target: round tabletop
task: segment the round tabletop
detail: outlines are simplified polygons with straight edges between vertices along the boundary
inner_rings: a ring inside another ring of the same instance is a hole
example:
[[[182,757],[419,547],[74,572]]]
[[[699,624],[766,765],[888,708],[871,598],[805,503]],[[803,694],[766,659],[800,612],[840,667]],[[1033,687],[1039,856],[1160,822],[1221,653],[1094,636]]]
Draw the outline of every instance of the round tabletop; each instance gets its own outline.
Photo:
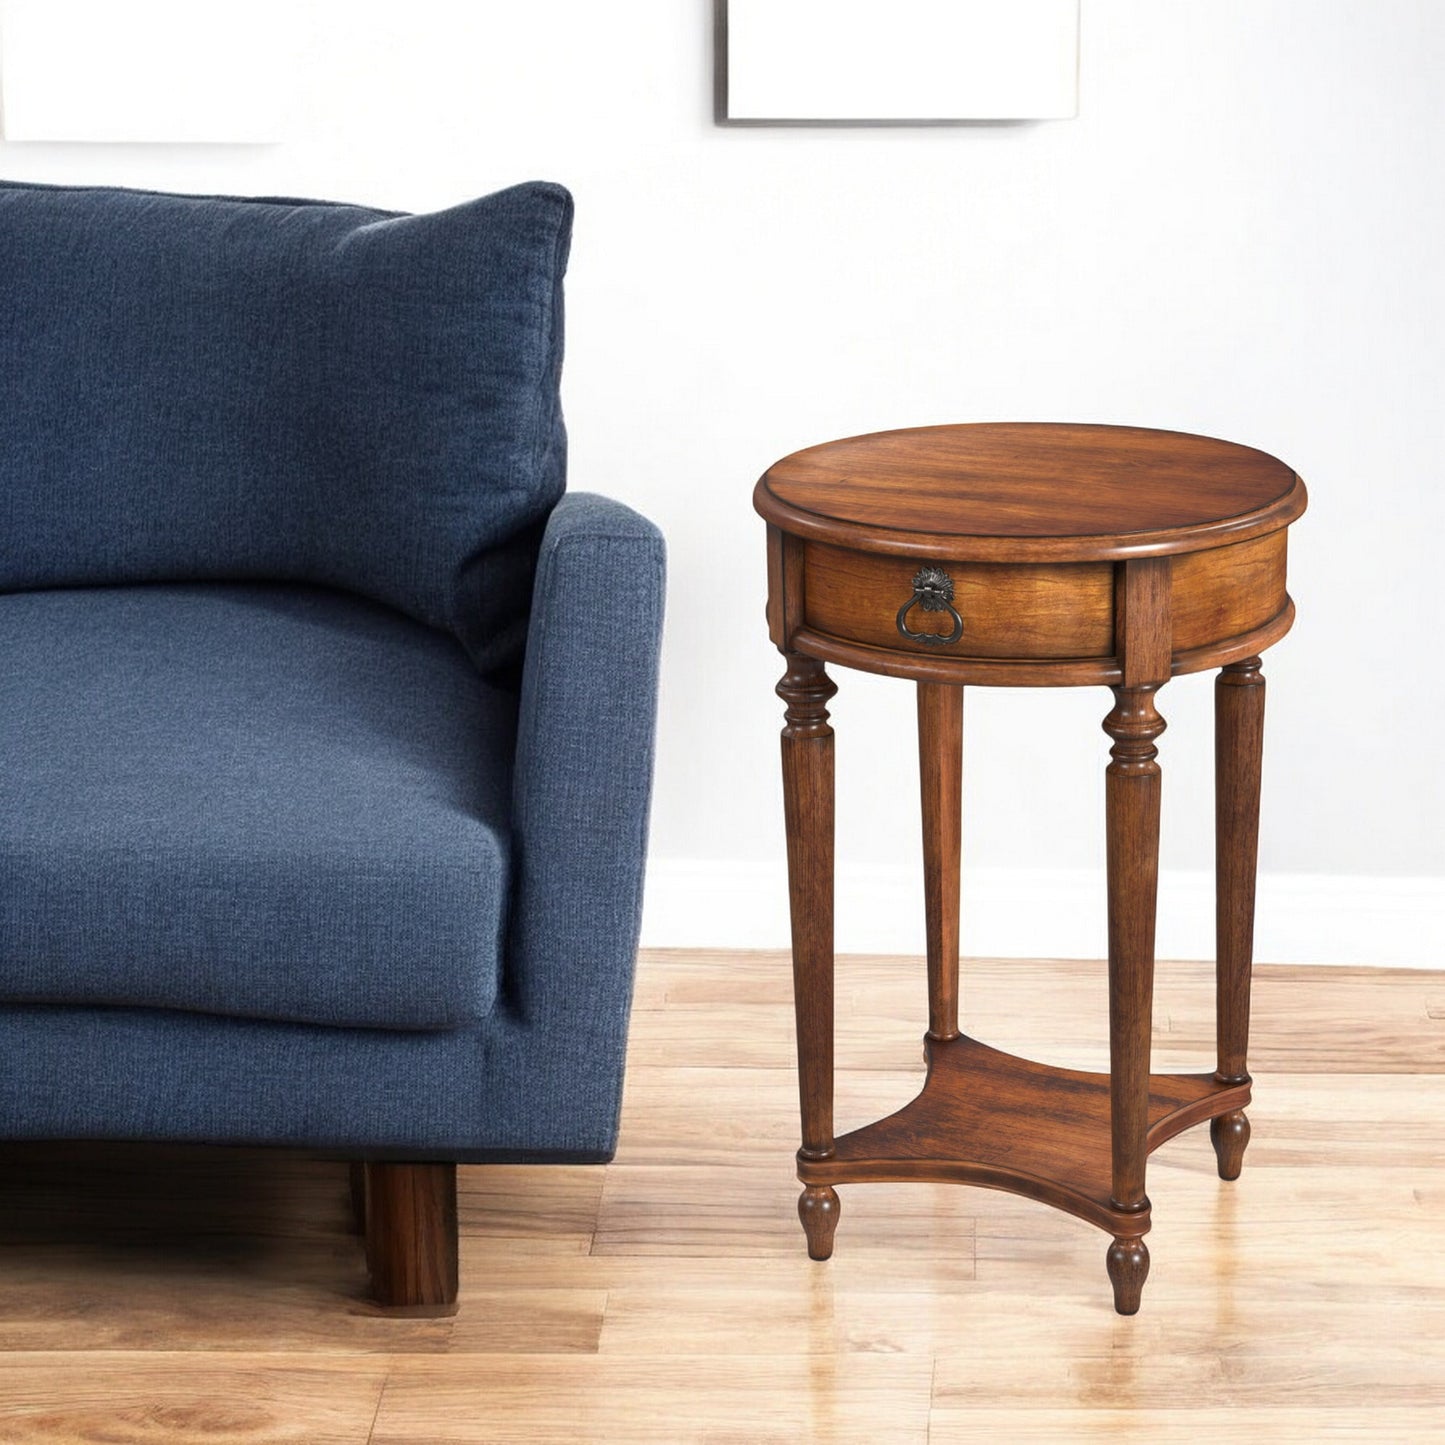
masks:
[[[1198,435],[1142,428],[1078,424],[1006,423],[932,426],[875,433],[808,447],[774,464],[757,483],[755,509],[785,532],[864,550],[919,555],[945,551],[954,558],[988,561],[1098,560],[1190,552],[1256,537],[1285,527],[1306,509],[1305,485],[1286,464],[1256,449]]]

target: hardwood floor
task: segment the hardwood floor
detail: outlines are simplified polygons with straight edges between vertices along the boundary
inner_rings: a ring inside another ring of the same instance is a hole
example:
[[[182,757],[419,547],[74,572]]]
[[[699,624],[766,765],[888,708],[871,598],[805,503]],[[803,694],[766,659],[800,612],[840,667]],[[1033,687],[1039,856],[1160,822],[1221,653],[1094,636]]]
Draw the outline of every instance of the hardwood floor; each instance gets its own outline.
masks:
[[[991,1191],[927,1184],[846,1186],[834,1259],[810,1263],[794,1207],[797,1127],[789,964],[782,954],[649,953],[641,963],[621,1150],[609,1168],[462,1168],[461,1310],[454,1318],[387,1320],[365,1301],[360,1241],[350,1230],[346,1165],[262,1152],[72,1145],[0,1146],[0,1441],[245,1442],[711,1442],[1193,1441],[1217,1433],[1274,1442],[1445,1440],[1445,973],[1262,967],[1256,973],[1250,1065],[1256,1080],[1252,1141],[1238,1183],[1219,1182],[1206,1128],[1171,1141],[1149,1161],[1153,1266],[1141,1314],[1116,1317],[1103,1268],[1104,1234],[1041,1206]],[[924,961],[854,957],[838,963],[838,1127],[848,1129],[904,1102],[918,1087],[927,1004]],[[1108,1014],[1102,964],[966,962],[960,1009],[971,1030],[994,1045],[1081,1068],[1103,1066]],[[1156,989],[1155,1067],[1211,1067],[1213,978],[1205,965],[1161,964]]]

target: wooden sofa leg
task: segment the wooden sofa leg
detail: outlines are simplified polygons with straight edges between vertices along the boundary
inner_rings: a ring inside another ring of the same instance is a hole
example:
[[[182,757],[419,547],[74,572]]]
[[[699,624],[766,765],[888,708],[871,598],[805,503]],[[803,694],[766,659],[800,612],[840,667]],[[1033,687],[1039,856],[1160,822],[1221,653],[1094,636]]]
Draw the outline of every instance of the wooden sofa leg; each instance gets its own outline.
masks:
[[[455,1312],[458,1288],[458,1230],[455,1163],[366,1163],[366,1244],[374,1297],[384,1308],[416,1315],[443,1315]]]
[[[366,1236],[366,1164],[360,1161],[352,1161],[349,1166],[349,1187],[353,1229],[358,1235]]]

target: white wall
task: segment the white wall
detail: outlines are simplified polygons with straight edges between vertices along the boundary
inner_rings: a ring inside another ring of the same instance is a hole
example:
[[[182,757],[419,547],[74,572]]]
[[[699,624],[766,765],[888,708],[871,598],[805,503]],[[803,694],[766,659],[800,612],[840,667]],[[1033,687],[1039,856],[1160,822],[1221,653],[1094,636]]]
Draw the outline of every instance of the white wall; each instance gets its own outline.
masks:
[[[1440,400],[1445,394],[1445,6],[1414,0],[1084,0],[1080,118],[1071,122],[916,129],[722,128],[712,123],[712,0],[531,0],[525,5],[322,0],[296,7],[310,58],[292,141],[277,147],[0,146],[0,171],[12,177],[208,190],[313,194],[412,208],[439,206],[531,176],[564,180],[578,197],[566,389],[575,485],[614,493],[657,518],[671,541],[671,590],[647,936],[652,943],[785,941],[775,656],[764,634],[763,535],[748,494],[765,465],[798,446],[862,430],[954,420],[1075,418],[1196,430],[1263,447],[1292,463],[1310,483],[1313,504],[1292,538],[1297,631],[1271,654],[1260,956],[1445,964],[1440,546],[1445,526]],[[1096,882],[1102,856],[1103,691],[976,692],[968,696],[966,855],[976,902],[965,928],[968,951],[1102,953]],[[900,684],[839,672],[840,853],[847,865],[841,947],[918,948],[912,695]],[[1210,683],[1194,677],[1166,688],[1164,865],[1174,910],[1161,931],[1164,952],[1208,955]]]

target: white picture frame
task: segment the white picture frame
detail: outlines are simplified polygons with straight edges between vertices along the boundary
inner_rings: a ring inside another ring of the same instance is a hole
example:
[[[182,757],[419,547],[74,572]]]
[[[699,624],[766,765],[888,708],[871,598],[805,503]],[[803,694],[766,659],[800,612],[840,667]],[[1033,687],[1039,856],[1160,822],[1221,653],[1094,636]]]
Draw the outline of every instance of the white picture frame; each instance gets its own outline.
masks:
[[[1065,119],[1078,113],[1079,0],[727,0],[726,119],[735,121],[826,122]]]

